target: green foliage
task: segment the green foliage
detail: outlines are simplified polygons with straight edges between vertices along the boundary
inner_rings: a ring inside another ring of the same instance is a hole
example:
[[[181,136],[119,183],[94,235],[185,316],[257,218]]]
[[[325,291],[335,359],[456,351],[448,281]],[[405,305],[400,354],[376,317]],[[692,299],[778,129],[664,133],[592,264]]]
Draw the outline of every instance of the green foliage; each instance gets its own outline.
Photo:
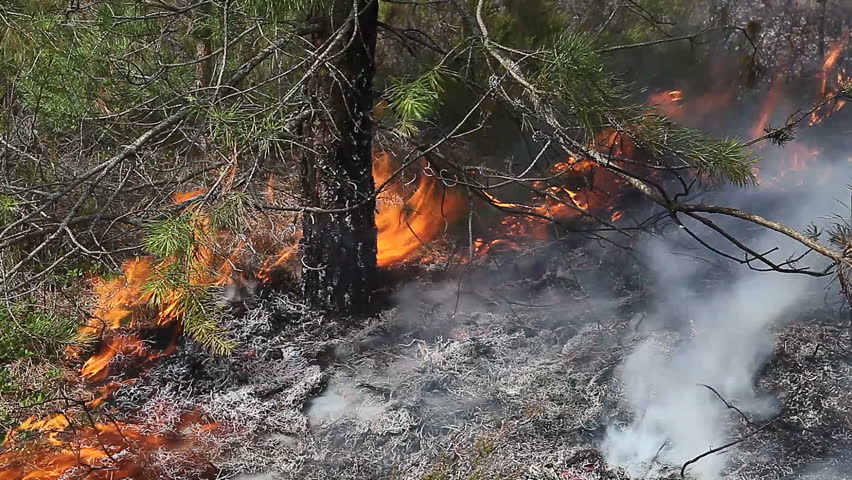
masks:
[[[195,211],[185,212],[152,225],[145,240],[145,248],[163,260],[153,270],[151,278],[143,286],[143,292],[148,296],[150,306],[161,310],[168,308],[182,323],[187,334],[216,355],[229,355],[236,345],[225,330],[216,323],[215,318],[221,315],[221,307],[214,302],[216,289],[214,285],[194,282],[193,278],[205,278],[208,266],[196,258],[197,246],[211,242],[209,229],[231,228],[237,230],[246,213],[246,200],[243,194],[234,193],[226,196],[209,215],[209,227],[199,220],[200,213]]]
[[[45,312],[33,305],[20,304],[0,313],[0,393],[4,397],[0,404],[0,423],[6,423],[12,420],[14,407],[26,407],[46,400],[62,374],[60,363],[64,347],[73,343],[79,343],[76,333],[78,326],[76,322],[69,318]]]
[[[216,231],[221,230],[227,230],[238,233],[249,213],[249,204],[247,196],[243,193],[239,192],[231,192],[225,196],[211,212],[209,216],[211,228]]]
[[[143,292],[149,295],[149,304],[153,307],[162,309],[168,306],[181,321],[187,334],[215,355],[229,355],[237,344],[228,336],[228,332],[217,324],[215,318],[221,315],[221,307],[214,302],[216,288],[212,285],[192,283],[187,270],[187,266],[178,262],[165,262],[155,268],[151,278],[143,287]]]
[[[73,320],[53,314],[47,313],[28,305],[21,305],[12,308],[10,311],[0,312],[0,363],[36,356],[47,356],[59,354],[63,347],[75,340],[78,324]]]
[[[144,294],[148,295],[148,302],[150,306],[158,308],[166,304],[174,293],[185,289],[190,288],[187,278],[186,266],[179,262],[173,261],[159,264],[152,274],[151,279],[143,285],[142,290]]]
[[[0,194],[0,227],[4,226],[12,222],[17,208],[16,202],[14,198],[8,195]]]
[[[13,376],[9,370],[5,366],[0,369],[0,393],[4,393],[8,394],[17,391],[17,387],[16,382]],[[0,418],[4,417],[4,413],[7,415],[11,412],[5,412],[0,411]]]
[[[498,2],[485,2],[493,4],[491,13],[487,15],[491,34],[496,41],[505,45],[510,45],[514,48],[531,50],[540,48],[565,29],[566,20],[563,8],[557,0],[502,0]]]
[[[397,131],[403,136],[415,135],[419,130],[416,123],[426,120],[434,113],[439,104],[440,96],[443,92],[443,80],[450,73],[440,65],[413,79],[399,79],[388,89],[387,95],[390,99],[390,105],[398,118]]]
[[[55,130],[62,130],[74,128],[80,118],[90,115],[93,111],[93,103],[97,89],[97,82],[88,74],[94,70],[92,50],[73,44],[57,50],[47,50],[39,56],[30,74],[20,80],[19,85],[23,101],[32,110],[39,113],[42,120]]]
[[[648,115],[627,129],[632,139],[645,150],[660,159],[668,155],[674,156],[687,162],[701,174],[707,175],[716,183],[730,182],[739,186],[751,186],[756,183],[752,168],[755,162],[749,150],[736,140],[731,139],[721,140],[712,139],[695,130],[684,128],[674,124],[663,117],[655,115]]]
[[[213,106],[208,108],[206,112],[213,139],[227,146],[235,146],[246,140],[249,136],[248,132],[252,124],[251,119],[247,112],[237,105],[233,105],[228,107],[223,107]]]
[[[221,315],[221,307],[212,301],[211,289],[208,285],[207,288],[197,292],[192,292],[192,300],[187,302],[182,320],[186,332],[196,341],[207,348],[214,355],[230,355],[236,346],[236,341],[228,336],[229,332],[217,324],[215,319]]]
[[[839,96],[844,98],[846,100],[852,100],[852,81],[846,80],[840,87],[839,92]]]
[[[144,247],[150,252],[162,258],[174,257],[187,258],[190,254],[196,239],[196,233],[195,222],[191,213],[185,212],[181,214],[151,224],[148,228],[148,233],[143,243]]]
[[[577,33],[566,33],[557,38],[552,47],[547,53],[543,66],[537,75],[536,82],[563,114],[571,118],[592,137],[604,128],[626,124],[634,120],[642,113],[643,109],[629,104],[626,85],[608,71],[587,36]]]
[[[238,4],[248,15],[269,21],[276,22],[280,22],[284,20],[292,19],[294,15],[306,15],[314,12],[326,10],[332,0],[239,0]]]

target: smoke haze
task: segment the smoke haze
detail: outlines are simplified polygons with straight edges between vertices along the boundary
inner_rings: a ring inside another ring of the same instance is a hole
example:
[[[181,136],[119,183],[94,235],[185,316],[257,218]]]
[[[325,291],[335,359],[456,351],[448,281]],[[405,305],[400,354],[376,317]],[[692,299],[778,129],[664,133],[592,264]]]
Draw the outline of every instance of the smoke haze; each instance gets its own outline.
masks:
[[[716,267],[688,256],[672,254],[679,248],[670,241],[656,239],[644,247],[642,257],[654,269],[656,298],[650,317],[642,324],[648,331],[622,364],[623,400],[633,414],[629,422],[617,422],[609,427],[601,447],[610,464],[623,466],[634,476],[642,478],[674,468],[712,448],[719,447],[734,439],[731,428],[745,422],[705,385],[712,387],[727,401],[741,410],[757,425],[778,412],[771,393],[754,391],[755,378],[773,353],[775,329],[804,309],[823,299],[825,280],[799,275],[759,272],[735,264],[733,275],[724,282],[708,281]],[[803,229],[809,222],[826,223],[819,215],[838,210],[838,200],[848,196],[847,177],[834,175],[835,183],[827,182],[809,190],[805,198],[799,194],[803,189],[795,189],[796,194],[768,193],[759,189],[745,193],[725,192],[726,197],[737,196],[735,203],[755,205],[763,203],[776,219]],[[757,251],[766,251],[779,245],[782,249],[773,255],[776,262],[782,262],[794,249],[794,243],[775,233],[763,233],[757,238],[749,238],[749,230],[728,224],[730,231],[743,238]],[[732,450],[708,456],[688,468],[688,473],[703,480],[721,479]],[[688,227],[711,238],[698,224],[686,223]],[[814,172],[814,177],[831,178],[830,171]],[[663,333],[662,326],[674,327],[679,333]],[[818,270],[819,259],[808,257]],[[710,242],[729,252],[722,242]],[[756,427],[747,425],[738,432],[749,431]],[[696,255],[713,255],[698,250]]]

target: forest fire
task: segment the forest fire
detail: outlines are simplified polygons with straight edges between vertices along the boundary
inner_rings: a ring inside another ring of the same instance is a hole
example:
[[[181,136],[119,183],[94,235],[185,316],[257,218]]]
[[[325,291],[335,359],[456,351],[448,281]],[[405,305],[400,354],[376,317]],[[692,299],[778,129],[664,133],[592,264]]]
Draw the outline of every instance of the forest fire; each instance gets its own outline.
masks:
[[[425,169],[416,178],[414,192],[406,198],[406,186],[401,179],[391,179],[397,167],[388,153],[381,152],[374,155],[373,168],[373,177],[377,187],[387,183],[386,187],[378,194],[377,203],[376,225],[378,232],[378,248],[377,263],[381,266],[387,266],[403,262],[412,258],[425,244],[435,239],[445,231],[448,224],[456,220],[465,210],[463,199],[455,189],[447,188],[434,176],[428,175]]]
[[[185,297],[187,288],[228,285],[246,274],[239,264],[241,254],[253,239],[240,240],[229,254],[216,253],[215,238],[225,234],[211,231],[209,216],[197,204],[191,204],[185,209],[190,216],[196,239],[187,255],[191,267],[184,272],[169,270],[176,259],[145,257],[130,259],[122,267],[123,274],[112,279],[94,278],[92,282],[96,300],[92,314],[79,333],[81,339],[99,339],[100,347],[81,365],[80,374],[88,383],[97,384],[113,376],[111,369],[119,360],[142,366],[175,350],[176,342],[159,352],[135,334],[125,333],[142,328],[168,328],[180,332],[179,320],[186,314]],[[139,425],[114,422],[102,424],[77,425],[64,413],[41,420],[30,418],[6,437],[5,453],[0,456],[0,480],[89,479],[156,478],[145,473],[147,458],[160,448],[180,449],[187,440],[177,433],[187,429],[205,431],[215,428],[215,424],[202,423],[198,415],[184,415],[181,426],[170,436],[152,434]],[[380,194],[377,221],[379,233],[379,264],[385,266],[413,259],[425,243],[435,239],[465,209],[457,193],[444,188],[436,178],[421,173],[412,194],[407,199],[405,184],[393,182]],[[255,275],[261,281],[270,281],[275,270],[285,268],[298,251],[298,233],[294,242],[266,259]],[[114,380],[97,386],[98,396],[87,403],[89,408],[100,407],[126,381]],[[385,182],[396,169],[388,154],[378,154],[374,173],[377,184]],[[203,194],[204,189],[174,195],[175,204],[189,202]],[[152,283],[176,274],[179,278],[171,278],[164,292],[151,287]],[[46,434],[46,441],[23,441],[32,432]],[[80,347],[68,348],[68,358],[79,358],[82,354]]]
[[[190,250],[159,257],[155,255],[125,260],[120,276],[92,278],[94,306],[78,337],[95,348],[84,361],[85,347],[68,347],[67,358],[80,363],[79,375],[94,395],[77,414],[65,412],[43,418],[31,417],[6,435],[0,457],[0,480],[110,479],[160,478],[151,461],[159,450],[186,451],[204,443],[204,436],[220,426],[197,412],[182,412],[176,425],[149,426],[141,418],[140,423],[94,420],[90,412],[104,405],[119,388],[135,380],[124,375],[131,370],[142,370],[158,359],[175,351],[183,320],[189,315],[188,297],[205,295],[214,289],[254,281],[273,287],[281,270],[297,275],[301,232],[296,231],[284,242],[275,243],[246,234],[239,238],[224,229],[218,229],[200,198],[209,192],[205,188],[174,194],[173,203],[181,205],[192,244]],[[485,201],[505,214],[493,228],[473,240],[471,256],[478,261],[494,253],[514,252],[559,238],[564,223],[590,217],[605,225],[621,221],[627,213],[622,201],[630,190],[618,175],[585,158],[570,157],[549,167],[545,178],[527,183],[523,201],[506,201],[485,189],[480,193]],[[454,185],[449,185],[423,160],[405,169],[409,177],[396,175],[401,167],[387,151],[374,153],[372,175],[377,189],[377,264],[383,268],[412,262],[429,263],[423,248],[446,233],[449,226],[467,213],[468,201]],[[689,97],[682,89],[673,89],[650,94],[648,101],[671,119],[683,121],[702,117],[728,106],[736,97],[733,89]],[[844,69],[838,67],[846,42],[832,43],[818,75],[818,97],[827,102],[809,114],[809,124],[814,126],[845,106],[845,100],[831,98],[850,81]],[[775,185],[782,176],[807,170],[823,151],[793,140],[776,177],[759,176],[762,185]],[[780,76],[775,79],[761,99],[748,133],[754,138],[764,135],[785,94],[785,85]],[[637,149],[628,139],[613,130],[599,134],[588,147],[617,158],[631,158]],[[149,334],[155,330],[170,332],[171,342],[156,345]],[[275,194],[275,177],[269,175],[263,195],[272,204]],[[203,464],[192,452],[182,460]],[[132,369],[114,371],[130,364]]]
[[[847,205],[852,158],[852,57],[852,0],[781,1],[491,0],[216,1],[5,1],[0,8],[0,73],[0,291],[0,480],[455,480],[524,478],[530,480],[810,479],[852,477],[852,410],[846,407],[852,329],[845,314],[852,304],[852,228]]]
[[[477,238],[474,243],[474,254],[478,259],[488,253],[522,249],[523,243],[540,243],[558,237],[557,222],[584,216],[601,216],[610,221],[617,221],[624,215],[623,210],[616,209],[617,200],[626,190],[624,183],[612,173],[585,159],[578,159],[571,157],[567,161],[555,163],[550,169],[550,181],[533,184],[536,195],[532,202],[522,204],[501,201],[486,192],[486,196],[493,205],[503,211],[514,215],[504,217],[496,229],[490,233],[493,239]],[[631,148],[622,143],[618,135],[607,135],[604,143],[608,150],[617,150],[616,155]]]
[[[177,425],[171,426],[159,425],[154,428],[114,421],[106,423],[92,423],[90,419],[80,421],[63,412],[41,422],[31,418],[6,436],[3,446],[6,451],[0,458],[0,480],[54,480],[60,478],[67,480],[105,480],[139,478],[161,478],[156,459],[156,452],[162,448],[187,451],[203,443],[206,435],[217,427],[216,423],[205,422],[200,414],[192,413],[182,415]],[[172,456],[172,461],[186,465],[171,465],[172,471],[179,471],[181,467],[199,472],[198,462],[203,466],[203,459],[190,455]],[[38,439],[21,440],[38,434]]]

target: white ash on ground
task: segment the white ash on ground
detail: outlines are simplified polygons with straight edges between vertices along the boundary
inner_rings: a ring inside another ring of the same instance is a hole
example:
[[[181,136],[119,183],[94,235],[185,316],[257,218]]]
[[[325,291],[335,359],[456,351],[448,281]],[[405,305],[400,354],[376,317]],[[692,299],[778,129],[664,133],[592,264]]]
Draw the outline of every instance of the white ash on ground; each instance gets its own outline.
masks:
[[[632,419],[621,390],[622,358],[640,342],[652,338],[673,351],[689,332],[636,333],[642,309],[636,298],[590,300],[578,291],[555,300],[539,298],[520,306],[451,284],[414,285],[418,296],[408,296],[402,306],[373,319],[349,324],[306,314],[281,294],[259,302],[240,315],[229,315],[222,321],[240,341],[240,349],[229,358],[213,358],[190,344],[157,365],[138,382],[119,391],[112,403],[122,411],[135,411],[138,418],[159,414],[165,401],[179,410],[200,410],[230,433],[214,439],[210,456],[221,478],[308,479],[377,479],[470,480],[474,479],[581,480],[644,478],[678,478],[680,465],[648,465],[644,477],[605,464],[600,449],[606,427]],[[780,333],[776,354],[757,380],[757,388],[778,394],[779,416],[787,415],[761,433],[729,450],[726,478],[820,478],[806,476],[821,459],[837,458],[849,447],[850,418],[844,396],[848,389],[848,331],[811,322],[793,325]],[[772,418],[756,418],[748,425],[732,410],[729,420],[732,439]]]

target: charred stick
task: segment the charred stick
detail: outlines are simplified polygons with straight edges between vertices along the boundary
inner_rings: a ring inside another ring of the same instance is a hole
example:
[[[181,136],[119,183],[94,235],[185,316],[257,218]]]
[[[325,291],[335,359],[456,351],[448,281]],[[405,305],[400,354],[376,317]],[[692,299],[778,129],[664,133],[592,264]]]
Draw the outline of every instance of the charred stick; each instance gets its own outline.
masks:
[[[713,448],[685,462],[681,468],[680,473],[680,478],[685,478],[685,473],[688,466],[695,463],[708,456],[720,452],[745,441],[766,429],[777,421],[776,419],[769,422],[745,435],[737,439],[719,447]]]

